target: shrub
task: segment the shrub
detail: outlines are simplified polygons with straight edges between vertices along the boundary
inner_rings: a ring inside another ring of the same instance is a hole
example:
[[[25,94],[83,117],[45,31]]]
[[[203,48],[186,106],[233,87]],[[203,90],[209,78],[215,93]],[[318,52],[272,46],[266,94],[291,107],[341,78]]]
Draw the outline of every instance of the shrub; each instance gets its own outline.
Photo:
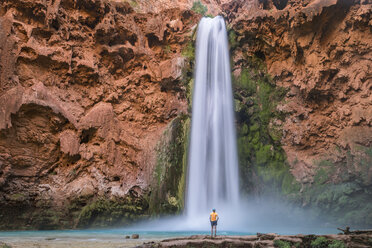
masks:
[[[333,240],[329,245],[328,247],[331,248],[346,248],[346,246],[343,241],[339,240]]]
[[[282,240],[275,240],[274,242],[274,246],[280,248],[291,248],[291,247],[290,243]]]
[[[328,246],[329,241],[324,237],[317,237],[316,239],[311,242],[311,247],[314,248],[327,248]]]
[[[204,5],[200,2],[202,1],[195,1],[192,6],[191,10],[197,13],[203,15],[201,16],[205,16],[205,15],[208,10],[208,8]]]

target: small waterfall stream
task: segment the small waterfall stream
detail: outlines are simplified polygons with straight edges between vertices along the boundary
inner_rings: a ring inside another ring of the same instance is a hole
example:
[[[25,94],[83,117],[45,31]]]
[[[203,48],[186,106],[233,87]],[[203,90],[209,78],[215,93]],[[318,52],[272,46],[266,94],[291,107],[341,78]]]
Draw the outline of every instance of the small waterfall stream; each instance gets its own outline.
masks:
[[[193,96],[191,134],[190,144],[186,200],[186,215],[189,220],[197,218],[202,214],[204,219],[208,219],[211,208],[216,208],[218,213],[222,209],[226,214],[239,205],[239,186],[238,163],[234,119],[233,100],[231,82],[230,64],[227,35],[224,19],[219,16],[212,18],[202,18],[198,26],[196,46],[196,63],[195,80]]]

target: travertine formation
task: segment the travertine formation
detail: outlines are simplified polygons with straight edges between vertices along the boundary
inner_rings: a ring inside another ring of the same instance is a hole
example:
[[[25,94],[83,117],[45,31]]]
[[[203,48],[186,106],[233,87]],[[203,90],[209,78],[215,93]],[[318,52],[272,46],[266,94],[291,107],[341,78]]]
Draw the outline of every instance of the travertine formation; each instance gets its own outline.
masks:
[[[239,75],[246,56],[255,56],[264,62],[275,84],[286,88],[288,92],[283,102],[276,108],[286,116],[284,124],[279,120],[272,120],[272,124],[283,130],[282,144],[296,179],[305,184],[311,182],[318,162],[327,159],[338,164],[347,159],[347,152],[356,155],[372,145],[372,43],[372,24],[371,20],[372,8],[370,1],[347,1],[337,0],[317,1],[283,1],[260,0],[258,1],[233,1],[223,6],[227,19],[237,36],[237,44],[233,54],[235,75]],[[366,185],[372,185],[372,166],[367,171]],[[352,163],[347,170],[354,171]]]
[[[148,13],[144,14],[134,12],[130,4],[124,1],[115,2],[96,0],[64,0],[50,1],[13,0],[0,2],[0,46],[1,56],[0,78],[0,201],[2,218],[6,218],[9,226],[3,228],[13,228],[11,218],[30,220],[30,226],[35,225],[32,217],[34,210],[45,206],[64,208],[77,198],[122,198],[128,195],[141,196],[148,186],[156,159],[154,149],[166,125],[176,116],[187,111],[187,104],[182,76],[184,60],[180,53],[190,37],[197,19],[195,13],[177,8],[162,10],[155,14]]]
[[[147,195],[157,158],[155,148],[168,124],[177,117],[188,112],[187,92],[184,78],[192,75],[184,75],[190,65],[182,54],[186,47],[190,47],[193,31],[201,16],[190,10],[194,1],[74,0],[2,0],[0,7],[0,229],[37,227],[44,228],[73,227],[82,223],[90,225],[104,207],[114,213],[118,208],[120,213],[132,212],[138,215],[145,214],[148,206],[142,198]],[[349,181],[356,181],[366,189],[372,185],[371,149],[372,139],[372,39],[371,2],[367,0],[244,0],[203,1],[211,14],[221,14],[226,18],[229,28],[235,32],[236,43],[232,52],[234,75],[239,76],[248,59],[254,57],[263,62],[274,83],[287,89],[286,98],[276,109],[286,117],[284,121],[272,119],[270,125],[283,133],[281,141],[293,174],[303,187],[313,183],[320,162],[325,160],[337,165],[327,183],[336,183],[347,173]],[[90,206],[97,199],[127,202],[124,208],[99,201]]]

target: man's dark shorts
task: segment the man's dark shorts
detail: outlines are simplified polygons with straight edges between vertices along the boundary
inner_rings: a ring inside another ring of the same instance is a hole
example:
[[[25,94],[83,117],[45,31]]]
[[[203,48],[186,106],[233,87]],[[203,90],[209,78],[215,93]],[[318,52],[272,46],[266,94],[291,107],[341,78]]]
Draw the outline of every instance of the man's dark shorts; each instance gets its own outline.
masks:
[[[211,226],[217,226],[217,221],[209,221],[211,222]]]

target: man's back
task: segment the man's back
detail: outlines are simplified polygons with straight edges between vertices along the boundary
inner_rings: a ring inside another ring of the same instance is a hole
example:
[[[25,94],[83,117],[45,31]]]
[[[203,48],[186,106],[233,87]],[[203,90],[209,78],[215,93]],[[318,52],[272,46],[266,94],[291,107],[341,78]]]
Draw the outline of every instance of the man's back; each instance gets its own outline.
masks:
[[[218,216],[219,215],[215,212],[212,212],[210,215],[210,221],[216,221]]]

